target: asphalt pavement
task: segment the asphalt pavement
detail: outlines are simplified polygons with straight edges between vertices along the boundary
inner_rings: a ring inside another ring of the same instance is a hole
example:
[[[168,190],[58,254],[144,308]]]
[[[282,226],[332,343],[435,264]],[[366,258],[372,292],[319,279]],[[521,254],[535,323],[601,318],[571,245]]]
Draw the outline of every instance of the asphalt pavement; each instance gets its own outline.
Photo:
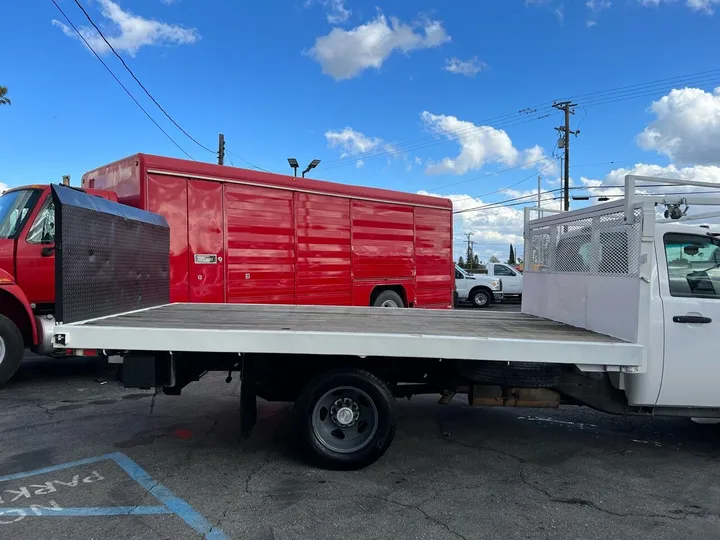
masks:
[[[290,405],[259,402],[259,422],[250,440],[239,440],[237,379],[226,385],[225,374],[212,373],[174,397],[121,388],[109,366],[86,361],[60,362],[35,357],[0,393],[0,539],[185,539],[451,539],[720,539],[720,425],[697,425],[688,420],[614,417],[579,407],[551,410],[471,408],[460,397],[443,407],[430,397],[399,402],[401,417],[395,442],[383,460],[358,472],[333,472],[312,468],[297,459],[290,445]]]

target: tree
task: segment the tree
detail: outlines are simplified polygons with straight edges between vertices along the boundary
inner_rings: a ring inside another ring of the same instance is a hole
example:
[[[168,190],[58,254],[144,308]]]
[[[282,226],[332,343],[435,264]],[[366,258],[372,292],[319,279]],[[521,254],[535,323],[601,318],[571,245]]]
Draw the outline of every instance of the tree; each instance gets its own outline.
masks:
[[[490,257],[489,260],[490,263],[498,263],[501,261],[494,255]]]
[[[11,103],[11,99],[6,96],[8,89],[8,88],[4,86],[0,86],[0,105],[10,105]]]
[[[479,268],[480,264],[479,258],[477,254],[474,254],[473,259],[473,268]]]
[[[464,268],[465,264],[464,258],[461,255],[458,260],[457,264],[460,268]]]
[[[507,264],[511,265],[515,265],[516,263],[515,253],[514,248],[512,244],[510,244],[509,259],[508,258]]]

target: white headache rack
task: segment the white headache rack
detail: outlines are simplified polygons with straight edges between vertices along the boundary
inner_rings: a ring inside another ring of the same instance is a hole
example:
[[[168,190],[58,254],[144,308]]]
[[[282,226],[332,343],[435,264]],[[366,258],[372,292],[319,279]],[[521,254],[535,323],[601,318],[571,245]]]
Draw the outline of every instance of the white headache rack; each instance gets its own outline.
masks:
[[[75,349],[103,349],[113,351],[151,351],[355,356],[365,357],[413,358],[606,365],[621,367],[642,365],[642,350],[640,346],[578,328],[518,313],[479,313],[474,311],[402,309],[395,310],[355,307],[244,305],[235,304],[171,304],[87,321],[60,325],[54,330],[56,347]]]
[[[625,179],[625,198],[568,212],[526,208],[524,231],[525,246],[523,312],[608,335],[630,342],[646,343],[649,314],[650,283],[652,271],[656,266],[654,245],[656,224],[664,221],[708,219],[720,216],[720,212],[702,213],[694,217],[686,212],[692,207],[720,207],[720,197],[689,193],[685,194],[648,195],[635,193],[645,185],[681,186],[684,190],[691,187],[720,188],[712,183],[627,175]]]

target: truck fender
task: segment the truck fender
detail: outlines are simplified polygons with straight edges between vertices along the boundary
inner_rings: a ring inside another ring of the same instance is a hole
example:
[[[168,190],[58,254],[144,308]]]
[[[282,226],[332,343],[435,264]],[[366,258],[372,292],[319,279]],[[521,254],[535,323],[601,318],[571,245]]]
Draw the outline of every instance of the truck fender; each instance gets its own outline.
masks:
[[[18,311],[23,311],[27,314],[26,326],[25,330],[29,330],[30,336],[24,336],[26,339],[31,337],[31,343],[26,343],[26,345],[31,346],[37,345],[38,336],[36,323],[31,306],[24,292],[15,282],[13,276],[3,269],[0,269],[0,292],[3,292],[12,297],[11,303],[13,299],[19,309]],[[18,324],[18,327],[23,331],[22,324]]]

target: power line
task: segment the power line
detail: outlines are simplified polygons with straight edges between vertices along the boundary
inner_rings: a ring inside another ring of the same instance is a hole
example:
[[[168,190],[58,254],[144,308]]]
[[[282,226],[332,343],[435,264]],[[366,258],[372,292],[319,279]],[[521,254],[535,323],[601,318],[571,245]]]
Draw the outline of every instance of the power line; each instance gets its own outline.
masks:
[[[534,193],[491,203],[485,204],[471,208],[454,211],[453,214],[463,214],[463,213],[531,204],[538,194]],[[720,194],[720,184],[719,189],[714,191],[678,191],[670,192],[650,193],[644,194],[650,196],[683,195]],[[624,185],[616,186],[604,186],[590,187],[580,186],[570,187],[571,190],[624,189]],[[635,187],[639,189],[653,187],[672,187],[671,185],[665,184],[648,184]],[[550,190],[542,191],[540,195],[546,195],[563,191],[563,187]],[[597,195],[588,195],[587,198],[617,197],[621,197],[625,195],[607,195],[599,194]],[[547,199],[543,201],[551,201],[562,200],[564,196],[558,196]]]
[[[181,151],[192,160],[195,159],[175,141],[158,123],[137,100],[127,88],[118,78],[92,47],[74,24],[61,8],[55,0],[50,0],[60,12],[68,23],[107,71],[139,108],[164,135]]]
[[[652,86],[672,84],[678,83],[683,84],[688,84],[684,80],[688,78],[695,79],[699,77],[720,76],[720,68],[676,76],[667,78],[663,78],[614,88],[586,93],[573,95],[571,100],[579,100],[595,96],[591,99],[596,99],[604,94],[616,93],[626,91],[635,91],[639,88],[647,86]]]
[[[482,125],[473,125],[455,130],[439,133],[409,141],[405,143],[384,145],[382,149],[374,150],[335,160],[329,162],[325,169],[331,169],[340,167],[363,160],[364,161],[418,150],[439,144],[439,138],[445,139],[444,137],[451,141],[457,140],[468,134],[489,128],[497,130],[505,129],[515,126],[537,121],[541,118],[533,118],[521,120],[518,118],[510,118],[492,126]],[[493,120],[484,120],[483,124],[489,123]]]
[[[251,166],[251,167],[264,172],[270,173],[272,172],[268,170],[255,165],[236,153],[229,150],[226,150],[227,153],[233,155],[247,164]]]
[[[90,16],[82,5],[79,0],[74,0],[77,5],[105,43],[122,64],[136,82],[145,93],[160,110],[180,131],[196,144],[210,153],[216,154],[218,153],[201,143],[193,137],[175,121],[175,120],[162,106],[147,89],[138,78],[122,57],[107,39],[103,33]]]
[[[534,172],[531,176],[526,177],[522,180],[516,183],[502,188],[493,192],[479,195],[470,195],[454,199],[454,201],[458,201],[470,199],[477,199],[508,190],[521,184],[535,177],[538,172]],[[584,167],[595,166],[615,163],[615,161],[607,161],[605,162],[600,162],[583,164],[574,166],[576,169]],[[575,187],[570,187],[571,190],[580,189],[589,189],[584,186],[579,186]],[[556,158],[552,163],[556,163],[561,158]],[[533,197],[537,196],[535,192],[532,196]],[[546,169],[541,169],[539,172]]]
[[[558,159],[556,159],[551,162],[545,166],[532,173],[527,177],[513,184],[509,185],[497,190],[480,195],[473,198],[480,198],[499,193],[517,186],[525,182],[534,177],[539,173],[545,170],[553,165],[557,163]]]
[[[604,105],[651,95],[666,89],[668,85],[680,84],[684,85],[693,84],[708,85],[720,80],[720,69],[713,69],[695,73],[671,77],[608,89],[573,95],[567,99],[578,100],[582,98],[589,98],[588,103],[583,103],[584,107]],[[500,122],[494,129],[499,129],[536,121],[544,118],[543,113],[552,111],[552,104],[557,101],[547,101],[536,105],[476,122],[473,125],[443,133],[450,140],[454,140],[482,129],[487,123]],[[326,169],[347,165],[358,161],[391,155],[403,151],[414,150],[438,144],[437,134],[414,139],[398,144],[386,146],[380,150],[375,149],[352,156],[328,162]],[[517,121],[521,118],[530,114],[539,116],[527,120]],[[428,140],[433,141],[428,144],[422,144]]]
[[[105,43],[122,64],[135,81],[145,93],[167,118],[187,137],[198,146],[211,153],[217,155],[218,152],[206,146],[197,140],[180,125],[165,109],[155,98],[143,84],[122,57],[108,40],[80,2],[79,0],[74,0],[77,5]],[[235,153],[232,154],[254,168],[266,172],[270,172],[255,165]],[[232,153],[228,149],[227,153]]]
[[[510,167],[489,173],[479,176],[474,177],[453,183],[435,187],[428,190],[429,191],[435,191],[462,184],[476,180],[480,180],[486,178],[499,175],[503,173],[521,168],[525,168],[530,165],[548,160],[547,156],[533,161]]]

